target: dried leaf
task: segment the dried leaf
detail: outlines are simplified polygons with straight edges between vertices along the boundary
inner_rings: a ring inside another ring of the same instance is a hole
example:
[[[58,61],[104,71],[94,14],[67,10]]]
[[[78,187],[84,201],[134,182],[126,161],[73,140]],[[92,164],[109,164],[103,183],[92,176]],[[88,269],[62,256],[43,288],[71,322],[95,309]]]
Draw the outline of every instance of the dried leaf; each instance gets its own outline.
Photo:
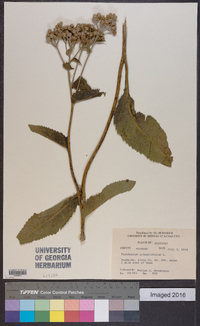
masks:
[[[75,62],[81,65],[81,64],[80,60],[75,57],[71,60],[71,62]]]
[[[88,84],[86,80],[82,77],[78,77],[76,81],[73,83],[72,88],[77,90],[77,87],[78,87],[78,90],[82,91],[83,90],[90,90],[92,89]],[[77,86],[79,85],[79,87]]]
[[[91,90],[78,91],[73,94],[71,100],[72,98],[72,103],[74,103],[80,101],[91,99],[97,97],[99,97],[104,94],[104,97],[106,93],[104,92],[99,92],[99,89],[93,89]]]
[[[76,195],[73,196],[66,199],[49,209],[39,214],[34,214],[26,223],[22,229],[17,236],[20,243],[21,244],[29,243],[35,240],[38,240],[47,236],[55,234],[64,227],[64,226],[69,220],[72,215],[75,211],[78,204],[78,200]]]
[[[72,88],[77,90],[72,96],[71,101],[72,99],[72,103],[89,99],[97,97],[100,97],[103,93],[105,97],[106,92],[99,92],[99,89],[92,89],[88,84],[86,80],[82,77],[78,77],[78,79],[73,83]],[[78,87],[78,91],[77,89]]]
[[[66,51],[66,55],[69,56],[70,56],[73,50],[72,46],[71,48],[70,48]]]
[[[29,125],[29,126],[31,130],[32,131],[41,135],[49,139],[66,148],[67,148],[67,138],[61,133],[49,128],[43,126],[33,125]]]
[[[134,102],[128,93],[127,89],[125,87],[124,93],[120,99],[118,104],[114,113],[114,123],[117,131],[125,142],[134,149],[140,153],[143,154],[152,161],[157,162],[170,167],[174,158],[171,155],[171,151],[168,145],[166,133],[164,131],[153,117],[147,116],[145,120],[145,115],[139,112],[137,114],[134,108]]]
[[[105,187],[102,191],[102,192],[94,196],[91,196],[84,205],[82,211],[84,217],[85,217],[96,209],[103,204],[108,200],[117,195],[124,192],[129,191],[133,188],[136,182],[135,181],[127,180],[122,180],[124,181],[119,181],[111,184]]]
[[[67,70],[71,70],[75,68],[71,67],[70,63],[66,62],[64,63],[63,64],[63,68]]]

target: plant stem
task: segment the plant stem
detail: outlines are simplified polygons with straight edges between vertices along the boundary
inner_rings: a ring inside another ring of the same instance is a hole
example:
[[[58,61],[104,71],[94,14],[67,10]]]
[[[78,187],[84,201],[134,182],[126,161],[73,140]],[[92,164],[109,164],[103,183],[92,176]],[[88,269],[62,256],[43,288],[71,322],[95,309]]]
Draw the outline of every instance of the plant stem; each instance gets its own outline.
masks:
[[[58,43],[57,42],[56,46],[55,46],[62,61],[64,64],[64,60],[58,47]]]
[[[91,47],[90,51],[89,51],[84,63],[83,67],[81,71],[81,73],[79,77],[79,81],[77,87],[77,91],[78,91],[81,79],[82,76],[87,62],[94,46],[99,36],[99,30],[97,34],[97,35]]]
[[[67,139],[68,145],[68,152],[70,168],[71,173],[77,192],[78,200],[80,209],[81,219],[81,227],[80,240],[81,242],[85,240],[85,234],[84,230],[85,224],[85,216],[83,216],[82,211],[83,206],[82,195],[81,189],[80,189],[75,176],[72,162],[71,149],[70,141],[71,129],[73,115],[74,107],[74,103],[71,102],[71,109],[69,125],[68,130],[68,135]],[[78,85],[77,87],[77,91],[78,91],[80,83],[81,78],[87,62],[89,58],[91,51],[87,53],[88,54],[83,66],[81,72]],[[78,64],[77,62],[76,68],[74,72],[73,78],[71,83],[70,76],[69,70],[68,73],[68,77],[70,88],[70,95],[72,98],[72,86],[75,75],[77,68]],[[98,34],[91,48],[92,49],[95,43],[98,38]],[[81,49],[79,57],[79,60],[82,53],[83,49]],[[69,60],[70,62],[70,57]]]
[[[80,239],[81,241],[85,240],[84,229],[82,226],[82,225],[84,226],[84,217],[83,219],[82,208],[82,203],[81,192],[75,176],[72,162],[71,149],[70,139],[71,131],[72,119],[73,117],[74,105],[75,104],[71,103],[71,109],[69,125],[68,130],[68,135],[67,139],[68,151],[67,150],[69,159],[70,170],[72,177],[73,180],[76,188],[77,194],[80,210],[81,218],[81,232]]]
[[[94,159],[104,140],[108,131],[117,103],[119,95],[121,80],[123,66],[125,61],[126,53],[126,35],[127,37],[126,28],[126,20],[123,26],[123,35],[122,50],[122,54],[118,72],[117,83],[115,95],[111,111],[106,125],[102,135],[97,145],[88,162],[85,168],[83,175],[81,188],[82,194],[82,199],[84,205],[86,198],[85,188],[87,173]]]
[[[106,125],[102,135],[84,170],[81,187],[80,189],[75,176],[73,167],[71,151],[71,146],[70,142],[71,130],[74,108],[74,103],[71,102],[71,108],[69,124],[68,129],[68,138],[67,136],[68,150],[69,162],[71,174],[76,188],[78,199],[80,209],[81,219],[81,231],[80,238],[81,242],[85,240],[85,234],[84,230],[85,226],[85,217],[82,213],[82,209],[86,200],[85,186],[86,182],[87,175],[90,167],[105,138],[109,128],[117,103],[119,95],[121,81],[122,71],[125,62],[126,68],[126,73],[128,73],[128,70],[126,58],[126,21],[123,25],[123,35],[122,50],[122,54],[118,72],[118,75],[115,95],[111,111]],[[78,91],[80,83],[81,78],[87,62],[89,58],[91,51],[88,54],[81,71],[79,82],[77,87],[77,91]],[[70,76],[70,72],[68,70],[68,76],[70,91],[70,95],[72,98],[72,84]],[[92,49],[98,38],[98,34],[91,48]],[[57,46],[58,52],[63,62],[64,61]],[[74,72],[73,79],[74,80],[75,73]],[[82,52],[81,50],[80,55],[81,57]],[[69,60],[70,63],[70,57]]]
[[[83,51],[83,48],[81,46],[79,49],[73,57],[70,62],[74,59],[75,59],[78,53]],[[80,58],[80,53],[79,56]]]
[[[71,135],[71,130],[73,115],[74,109],[74,105],[71,101],[71,107],[69,123],[68,129],[67,142],[67,149],[69,160],[70,170],[72,177],[74,183],[76,188],[78,199],[81,212],[82,210],[82,203],[80,191],[79,186],[76,179],[73,167],[71,151],[71,141],[70,143]],[[68,78],[70,93],[70,98],[71,100],[72,92],[72,85],[70,77],[70,72],[68,69],[67,74],[68,72]],[[62,61],[64,64],[64,60],[58,47],[58,42],[55,46]],[[70,61],[70,57],[69,55],[69,59]]]
[[[74,108],[74,103],[71,102],[71,109],[69,123],[68,129],[67,144],[67,151],[68,153],[70,170],[73,181],[74,182],[77,194],[79,206],[80,207],[81,223],[81,229],[80,240],[83,241],[85,240],[84,227],[84,218],[82,212],[82,206],[83,208],[82,201],[81,191],[80,189],[77,181],[75,175],[72,161],[71,148],[71,129],[73,116]],[[71,83],[70,84],[70,94],[72,94],[72,90]],[[68,75],[69,81],[70,83],[70,79],[69,72],[68,70]]]
[[[71,128],[73,116],[74,109],[74,105],[71,101],[71,107],[69,123],[68,130],[67,141],[68,151],[67,149],[69,159],[70,171],[76,188],[79,204],[81,211],[82,209],[82,203],[79,186],[76,179],[73,167],[71,151],[71,141],[70,143],[71,135]],[[68,78],[70,93],[70,98],[71,100],[72,92],[72,85],[70,77],[70,72],[68,69],[67,74],[68,72]],[[58,47],[58,42],[55,46],[62,61],[64,64],[64,60]],[[70,56],[69,59],[70,61]]]
[[[69,124],[68,131],[67,141],[68,149],[69,162],[71,174],[76,188],[78,197],[80,197],[80,191],[79,186],[76,179],[74,172],[72,161],[71,148],[71,144],[70,140],[71,136],[71,129],[73,114],[74,109],[74,105],[75,104],[71,103],[71,108]]]
[[[78,66],[78,63],[77,63],[75,68],[72,80],[72,86],[75,78],[75,76]],[[83,51],[83,50],[81,47],[78,60],[80,61],[81,56]],[[78,51],[76,55],[77,55],[79,51]]]
[[[124,56],[125,72],[125,89],[129,95],[129,88],[128,73],[128,65],[126,51],[126,44],[125,45],[124,52]],[[126,31],[126,25],[125,23],[124,29],[124,33],[128,33]],[[124,41],[126,42],[126,40]]]

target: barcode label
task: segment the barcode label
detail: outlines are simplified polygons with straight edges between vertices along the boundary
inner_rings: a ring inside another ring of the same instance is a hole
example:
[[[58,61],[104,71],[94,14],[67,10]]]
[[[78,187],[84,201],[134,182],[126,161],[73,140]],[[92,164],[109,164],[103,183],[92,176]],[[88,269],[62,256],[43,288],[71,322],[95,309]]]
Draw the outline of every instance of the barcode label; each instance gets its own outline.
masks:
[[[28,269],[10,269],[6,270],[6,277],[27,277],[28,275]]]

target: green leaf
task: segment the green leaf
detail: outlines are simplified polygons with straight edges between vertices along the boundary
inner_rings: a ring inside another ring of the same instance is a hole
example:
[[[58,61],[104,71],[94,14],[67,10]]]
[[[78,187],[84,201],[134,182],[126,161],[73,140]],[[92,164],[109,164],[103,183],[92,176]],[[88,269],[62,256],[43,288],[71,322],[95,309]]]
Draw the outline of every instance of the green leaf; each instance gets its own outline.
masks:
[[[102,191],[102,192],[94,196],[91,196],[84,205],[82,211],[83,216],[85,217],[96,209],[103,204],[108,200],[117,195],[124,192],[129,191],[133,188],[136,182],[135,181],[127,180],[122,180],[124,181],[119,181],[111,184],[105,187]]]
[[[67,138],[61,133],[49,128],[41,126],[35,125],[29,125],[30,130],[43,136],[49,139],[66,148],[67,148]]]
[[[166,134],[157,121],[152,117],[148,115],[145,119],[145,115],[139,112],[137,114],[134,108],[134,100],[130,96],[128,92],[125,87],[124,93],[120,99],[114,113],[114,123],[117,131],[125,142],[134,149],[140,153],[143,154],[152,161],[157,162],[170,167],[174,158],[171,155],[171,151],[169,148]]]
[[[38,240],[50,235],[56,234],[59,230],[63,228],[64,226],[69,220],[72,215],[75,211],[78,204],[78,200],[76,194],[74,196],[67,198],[51,208],[39,214],[34,214],[26,223],[22,229],[17,236],[20,243],[21,244],[29,243],[35,240]]]

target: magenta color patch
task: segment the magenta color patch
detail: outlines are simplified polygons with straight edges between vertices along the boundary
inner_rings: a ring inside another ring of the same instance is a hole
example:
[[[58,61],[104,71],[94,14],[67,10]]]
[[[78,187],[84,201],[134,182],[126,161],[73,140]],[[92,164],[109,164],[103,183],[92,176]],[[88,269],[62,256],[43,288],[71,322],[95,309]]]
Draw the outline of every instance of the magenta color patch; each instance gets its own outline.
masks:
[[[91,311],[93,310],[94,312],[94,300],[80,300],[80,311]]]
[[[94,311],[80,311],[80,315],[79,316],[80,320],[78,321],[83,322],[94,322]]]

